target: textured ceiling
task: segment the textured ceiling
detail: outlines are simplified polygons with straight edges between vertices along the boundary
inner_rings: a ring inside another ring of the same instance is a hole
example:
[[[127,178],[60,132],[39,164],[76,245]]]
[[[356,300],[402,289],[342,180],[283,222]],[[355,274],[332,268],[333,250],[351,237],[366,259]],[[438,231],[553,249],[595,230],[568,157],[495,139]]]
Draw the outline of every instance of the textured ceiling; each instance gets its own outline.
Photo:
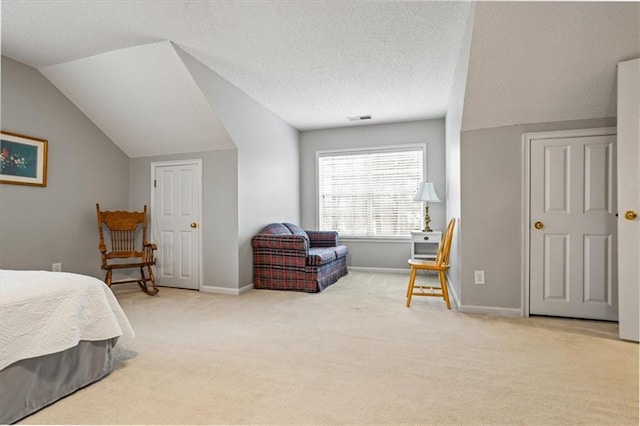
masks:
[[[618,62],[640,56],[640,2],[480,2],[476,7],[472,47],[469,64],[462,128],[466,130],[530,123],[609,117],[616,117],[616,66]]]
[[[172,41],[295,127],[301,130],[354,125],[344,117],[370,114],[374,117],[367,124],[444,117],[454,70],[471,4],[467,2],[261,1],[37,1],[3,0],[2,5],[2,54],[42,70],[53,70],[47,67],[116,50],[162,41]]]

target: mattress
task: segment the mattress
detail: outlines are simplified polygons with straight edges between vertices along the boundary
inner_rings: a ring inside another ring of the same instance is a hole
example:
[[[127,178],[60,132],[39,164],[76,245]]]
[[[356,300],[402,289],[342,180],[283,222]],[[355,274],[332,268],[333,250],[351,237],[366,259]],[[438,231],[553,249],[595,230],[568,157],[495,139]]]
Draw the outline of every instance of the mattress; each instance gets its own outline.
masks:
[[[76,345],[81,341],[96,341],[119,337],[116,351],[120,351],[130,344],[135,336],[129,322],[112,292],[104,283],[96,278],[72,273],[41,271],[22,271],[0,270],[0,351],[0,370],[19,360],[60,352]]]

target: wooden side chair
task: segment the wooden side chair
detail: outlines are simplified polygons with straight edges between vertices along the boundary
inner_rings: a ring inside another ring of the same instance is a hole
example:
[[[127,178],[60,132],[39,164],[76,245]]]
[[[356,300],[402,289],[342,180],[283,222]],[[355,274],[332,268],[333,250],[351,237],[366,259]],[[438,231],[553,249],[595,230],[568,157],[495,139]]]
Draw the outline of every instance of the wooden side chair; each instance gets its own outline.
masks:
[[[421,296],[442,297],[446,303],[447,309],[450,309],[450,303],[447,285],[446,272],[449,268],[449,258],[454,227],[455,227],[455,219],[451,219],[447,227],[439,245],[435,261],[411,259],[408,262],[411,268],[411,272],[406,297],[406,306],[410,307],[412,296]],[[416,274],[418,270],[437,271],[439,276],[440,287],[424,285],[415,285]]]
[[[137,282],[142,291],[150,295],[156,295],[159,290],[156,286],[155,278],[152,268],[156,261],[154,253],[158,246],[147,241],[147,208],[145,204],[143,212],[113,211],[101,211],[99,205],[96,203],[97,218],[99,233],[99,249],[102,255],[102,262],[101,269],[106,271],[105,282],[110,288],[112,284],[130,283]],[[112,282],[113,270],[139,267],[141,278],[137,279],[125,279]],[[103,231],[105,227],[109,233],[108,243],[110,243],[110,250],[108,250]],[[145,268],[149,276],[145,276]],[[150,281],[151,286],[147,285]]]

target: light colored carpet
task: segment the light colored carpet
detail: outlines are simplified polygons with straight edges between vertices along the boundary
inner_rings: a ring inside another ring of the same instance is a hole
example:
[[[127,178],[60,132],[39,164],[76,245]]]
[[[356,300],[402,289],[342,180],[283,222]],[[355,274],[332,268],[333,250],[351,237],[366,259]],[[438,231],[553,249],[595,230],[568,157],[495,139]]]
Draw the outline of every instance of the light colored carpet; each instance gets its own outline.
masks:
[[[514,319],[447,311],[439,298],[415,298],[409,310],[403,305],[408,275],[352,272],[321,294],[254,290],[239,296],[202,294],[193,291],[164,288],[153,298],[131,286],[113,287],[137,334],[133,346],[110,376],[24,419],[25,424],[481,424],[638,424],[638,344],[618,340],[616,323],[544,318]]]

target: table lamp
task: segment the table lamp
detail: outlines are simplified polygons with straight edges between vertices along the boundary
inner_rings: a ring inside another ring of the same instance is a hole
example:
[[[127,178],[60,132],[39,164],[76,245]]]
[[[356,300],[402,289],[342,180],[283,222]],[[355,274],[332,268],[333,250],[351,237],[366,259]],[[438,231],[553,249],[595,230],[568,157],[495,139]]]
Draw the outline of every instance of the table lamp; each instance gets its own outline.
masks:
[[[429,210],[429,202],[441,202],[435,190],[434,184],[430,182],[422,182],[419,187],[414,197],[414,201],[420,201],[424,202],[425,210],[424,221],[424,225],[423,232],[433,232],[429,225],[430,221]]]

